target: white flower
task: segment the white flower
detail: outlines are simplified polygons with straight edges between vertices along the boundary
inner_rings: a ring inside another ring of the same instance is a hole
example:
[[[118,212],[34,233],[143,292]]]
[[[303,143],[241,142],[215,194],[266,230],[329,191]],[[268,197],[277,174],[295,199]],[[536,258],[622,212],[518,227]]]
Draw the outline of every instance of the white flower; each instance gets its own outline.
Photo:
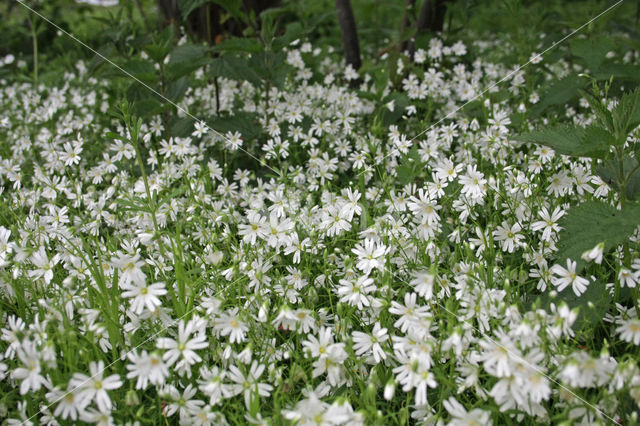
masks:
[[[129,379],[137,378],[136,385],[136,389],[145,389],[149,383],[156,385],[160,385],[164,383],[169,374],[168,368],[159,354],[155,353],[148,354],[144,349],[139,356],[134,350],[127,355],[132,364],[126,365],[129,372],[126,377]]]
[[[357,356],[361,356],[365,354],[372,355],[376,365],[388,357],[381,345],[384,341],[388,340],[389,336],[386,328],[381,328],[380,323],[376,322],[372,331],[371,334],[364,333],[357,331],[353,331],[354,350]]]
[[[43,277],[46,284],[49,284],[53,278],[53,267],[59,262],[60,256],[59,254],[54,255],[50,261],[45,251],[44,247],[41,246],[37,252],[33,253],[31,258],[33,265],[37,267],[37,269],[29,272],[29,277],[36,279]]]
[[[241,372],[239,368],[234,365],[229,366],[229,379],[236,383],[230,385],[230,390],[233,395],[237,395],[243,392],[246,407],[250,407],[251,403],[251,397],[254,392],[261,396],[268,397],[273,389],[273,386],[265,383],[260,383],[258,382],[265,369],[265,365],[259,364],[254,360],[251,365],[249,372],[246,375]]]
[[[25,341],[22,345],[18,347],[17,354],[21,362],[24,367],[17,368],[11,372],[11,376],[13,379],[22,380],[20,387],[20,394],[25,395],[31,390],[35,392],[39,390],[43,385],[48,386],[48,380],[41,374],[40,355],[33,342]]]
[[[629,342],[633,342],[634,345],[640,345],[640,319],[634,319],[620,320],[621,325],[616,328],[616,331],[624,341]]]
[[[238,315],[238,308],[234,308],[221,315],[219,320],[216,322],[215,329],[219,331],[222,336],[229,336],[230,343],[241,343],[246,339],[245,334],[249,329],[246,324],[243,323]]]
[[[501,242],[502,250],[513,253],[516,248],[523,245],[524,236],[520,232],[522,228],[518,223],[511,225],[506,221],[503,221],[501,225],[494,231],[494,240]]]
[[[414,278],[410,283],[414,288],[417,293],[426,300],[430,300],[433,296],[433,286],[435,277],[432,273],[424,271],[416,271],[412,273]]]
[[[484,174],[476,170],[476,165],[467,165],[467,173],[459,178],[459,182],[463,185],[461,192],[468,197],[474,199],[482,198],[486,192],[486,185],[487,181],[484,177]]]
[[[602,243],[597,244],[593,249],[585,251],[580,258],[588,262],[593,260],[597,264],[601,264],[603,259],[604,249],[604,242],[600,242]]]
[[[338,295],[340,295],[340,301],[348,303],[352,306],[357,306],[361,311],[366,306],[370,306],[370,302],[367,295],[376,289],[373,279],[366,276],[360,276],[355,282],[350,279],[340,279],[340,286],[337,290]]]
[[[359,244],[351,251],[360,258],[355,266],[367,275],[374,269],[383,269],[385,262],[384,257],[387,252],[387,248],[382,243],[377,243],[373,240],[365,237],[364,245]]]
[[[556,276],[552,276],[552,284],[558,287],[558,291],[562,291],[571,284],[574,293],[579,296],[586,291],[587,286],[589,285],[589,281],[586,279],[577,275],[576,270],[577,263],[567,258],[567,267],[566,269],[560,265],[556,264],[551,267],[550,272]]]
[[[543,230],[542,240],[546,241],[550,241],[553,234],[560,231],[561,227],[557,224],[558,220],[566,213],[559,207],[556,207],[550,215],[546,207],[544,207],[538,212],[538,216],[543,220],[535,222],[531,225],[531,230],[536,231]]]
[[[142,313],[145,307],[150,311],[155,311],[162,303],[158,296],[166,295],[167,291],[163,282],[159,282],[149,285],[144,282],[133,282],[122,287],[126,290],[122,293],[122,297],[129,298],[133,298],[131,301],[131,308],[134,313],[138,315]]]
[[[448,424],[448,426],[463,426],[476,425],[480,426],[485,425],[491,425],[490,412],[478,408],[468,411],[453,397],[451,397],[443,402],[444,407],[448,411],[452,418]]]
[[[94,399],[101,413],[110,411],[113,405],[107,391],[117,389],[121,387],[123,383],[120,379],[120,376],[116,374],[103,378],[105,368],[103,360],[97,362],[92,361],[89,366],[90,372],[90,376],[80,373],[75,373],[69,383],[69,387],[79,388],[78,396],[90,402]]]
[[[178,336],[177,340],[170,338],[159,338],[157,341],[157,347],[161,349],[169,349],[164,353],[163,358],[169,366],[173,365],[180,357],[181,359],[176,368],[178,369],[187,368],[203,359],[194,351],[208,347],[205,334],[196,332],[196,335],[192,337],[191,335],[196,329],[196,323],[193,319],[185,325],[184,320],[181,320],[178,325]]]

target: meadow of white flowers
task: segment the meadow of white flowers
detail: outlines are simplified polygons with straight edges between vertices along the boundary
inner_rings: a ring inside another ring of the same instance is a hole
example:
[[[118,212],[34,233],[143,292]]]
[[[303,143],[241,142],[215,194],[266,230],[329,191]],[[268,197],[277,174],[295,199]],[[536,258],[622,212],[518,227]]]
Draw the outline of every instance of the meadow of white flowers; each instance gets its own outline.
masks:
[[[302,41],[288,49],[287,62],[294,68],[283,89],[270,88],[266,104],[263,90],[243,81],[219,79],[220,114],[257,113],[249,125],[265,136],[260,139],[233,130],[220,135],[202,122],[193,122],[189,137],[171,136],[160,116],[141,122],[109,113],[122,100],[111,97],[110,80],[91,77],[82,61],[55,86],[7,79],[0,81],[0,416],[11,425],[96,423],[101,424],[509,424],[516,422],[635,423],[640,395],[640,320],[634,307],[615,303],[594,322],[586,320],[587,302],[579,303],[586,291],[606,295],[618,279],[622,288],[634,290],[640,280],[637,233],[631,240],[631,267],[623,266],[621,249],[605,256],[595,248],[587,272],[577,273],[574,261],[555,265],[554,256],[561,220],[571,206],[596,198],[616,205],[615,194],[603,180],[591,174],[590,159],[573,160],[550,149],[515,141],[512,119],[533,127],[544,123],[527,115],[541,97],[528,78],[545,68],[558,78],[576,68],[567,61],[533,63],[520,70],[483,59],[483,53],[508,48],[502,41],[479,41],[471,45],[434,40],[416,53],[412,71],[400,82],[404,103],[396,98],[379,103],[365,93],[391,94],[391,84],[377,92],[374,77],[343,66],[325,50]],[[197,117],[210,116],[216,107],[215,85],[199,70],[181,106]],[[595,118],[584,99],[577,108],[566,108],[560,122],[587,124]],[[480,95],[474,117],[456,108]],[[391,125],[371,118],[400,113]],[[577,297],[579,309],[566,303],[560,292]],[[25,66],[12,58],[3,58],[3,67]],[[638,52],[630,52],[620,60],[635,64]],[[348,89],[350,79],[358,79],[358,90]],[[402,73],[407,61],[399,59],[396,72]]]

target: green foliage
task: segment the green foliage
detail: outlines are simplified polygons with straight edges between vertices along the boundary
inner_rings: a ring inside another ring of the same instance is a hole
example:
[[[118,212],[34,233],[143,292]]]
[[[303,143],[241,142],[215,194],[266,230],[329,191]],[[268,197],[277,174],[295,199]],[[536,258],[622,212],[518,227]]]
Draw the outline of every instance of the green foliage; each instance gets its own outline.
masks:
[[[604,202],[594,200],[572,207],[560,223],[563,229],[560,234],[556,258],[558,264],[566,264],[566,258],[582,262],[581,257],[584,252],[589,250],[604,241],[606,251],[611,250],[626,241],[640,223],[640,203],[629,203],[623,210],[619,210]]]
[[[600,127],[594,126],[590,126],[586,128],[564,125],[560,125],[554,127],[541,129],[517,136],[518,139],[527,142],[536,143],[548,146],[552,148],[560,154],[579,157],[604,158],[614,141],[610,133]]]

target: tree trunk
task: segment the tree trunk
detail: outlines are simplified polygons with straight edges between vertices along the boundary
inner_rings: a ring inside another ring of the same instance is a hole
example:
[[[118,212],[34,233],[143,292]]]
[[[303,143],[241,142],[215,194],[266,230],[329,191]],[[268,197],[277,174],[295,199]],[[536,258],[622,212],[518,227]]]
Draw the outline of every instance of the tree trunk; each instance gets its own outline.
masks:
[[[421,9],[417,22],[417,29],[418,33],[428,30],[432,32],[441,32],[443,29],[444,19],[446,12],[446,0],[425,0]]]
[[[441,32],[443,29],[444,19],[446,12],[446,0],[424,0],[416,24],[416,36],[428,30],[432,32]],[[407,44],[408,56],[412,62],[415,51],[415,35]]]
[[[346,62],[352,66],[357,71],[361,66],[361,61],[358,38],[357,34],[355,21],[351,5],[349,0],[335,0],[335,4],[338,12],[338,19],[342,35],[343,47],[344,49]]]

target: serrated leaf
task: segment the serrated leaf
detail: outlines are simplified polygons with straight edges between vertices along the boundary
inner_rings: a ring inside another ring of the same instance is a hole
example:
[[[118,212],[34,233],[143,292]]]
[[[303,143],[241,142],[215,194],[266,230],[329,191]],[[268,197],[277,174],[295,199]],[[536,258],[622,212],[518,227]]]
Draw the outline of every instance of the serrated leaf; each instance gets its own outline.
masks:
[[[537,116],[550,106],[564,104],[574,98],[587,81],[575,74],[571,74],[551,84],[545,91],[541,97],[541,101],[532,109],[531,113],[533,117]]]
[[[208,125],[219,133],[224,134],[229,131],[233,132],[237,131],[241,133],[243,139],[252,139],[258,137],[262,131],[258,124],[256,115],[251,113],[241,112],[235,114],[232,116],[222,117],[218,117],[208,120],[207,121]]]
[[[622,164],[624,174],[627,175],[627,180],[625,190],[627,199],[636,200],[640,192],[640,162],[636,159],[628,157],[624,159]],[[619,191],[617,179],[619,163],[612,161],[608,161],[605,163],[594,166],[594,171],[601,179],[612,187],[615,191]]]
[[[571,53],[575,56],[579,57],[589,70],[594,71],[600,66],[605,59],[608,52],[613,49],[613,42],[607,38],[600,38],[596,39],[574,39],[570,44]]]
[[[590,201],[571,208],[559,224],[564,228],[559,234],[558,251],[556,255],[556,262],[562,265],[566,264],[566,259],[569,258],[578,262],[581,267],[585,264],[580,258],[584,252],[591,249],[601,242],[605,242],[605,251],[610,250],[627,241],[640,223],[640,203],[628,203],[624,210],[619,210],[601,201]]]
[[[624,143],[626,136],[640,124],[640,88],[636,88],[633,92],[629,92],[624,94],[612,112],[615,125],[620,134],[624,139],[621,138],[620,143]]]
[[[609,132],[614,133],[615,131],[612,114],[602,102],[589,93],[584,91],[579,91],[585,98],[595,113],[600,126],[608,130]]]
[[[166,97],[175,103],[179,103],[181,101],[189,86],[189,81],[187,77],[182,77],[178,79],[169,83],[166,93]]]
[[[169,62],[166,69],[167,73],[169,79],[177,79],[186,75],[207,64],[211,63],[212,59],[208,55],[208,49],[204,46],[188,44],[186,45],[178,46],[171,52]]]
[[[254,85],[258,85],[261,84],[261,78],[254,70],[250,68],[247,59],[233,56],[224,56],[219,58],[215,58],[211,63],[209,71],[213,76],[223,77],[235,80],[246,81]]]
[[[609,150],[609,146],[613,143],[613,139],[610,133],[603,129],[595,126],[590,126],[586,128],[564,125],[538,130],[523,134],[517,135],[514,139],[544,145],[552,148],[558,153],[571,156],[597,158],[603,158]]]
[[[138,79],[148,83],[154,82],[158,77],[156,70],[153,63],[147,60],[143,59],[136,58],[128,60],[123,66],[123,69],[128,73]]]

